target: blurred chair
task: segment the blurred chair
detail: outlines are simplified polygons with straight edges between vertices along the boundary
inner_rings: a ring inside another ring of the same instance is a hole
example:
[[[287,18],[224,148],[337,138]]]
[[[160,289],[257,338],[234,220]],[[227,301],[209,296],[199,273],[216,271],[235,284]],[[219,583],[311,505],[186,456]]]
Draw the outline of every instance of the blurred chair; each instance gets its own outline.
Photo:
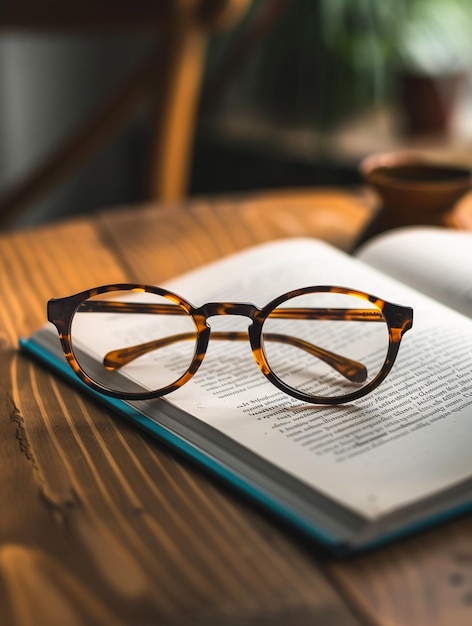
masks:
[[[154,200],[173,201],[182,197],[186,190],[193,136],[207,41],[214,30],[229,27],[242,16],[248,4],[248,0],[135,0],[128,2],[122,0],[70,3],[59,0],[2,0],[0,6],[0,33],[30,31],[43,33],[90,34],[133,34],[155,35],[156,41],[147,54],[114,92],[59,146],[38,164],[35,170],[0,193],[0,227],[6,225],[93,157],[98,150],[118,133],[144,103],[152,109],[153,119],[148,179],[149,183],[149,198]]]

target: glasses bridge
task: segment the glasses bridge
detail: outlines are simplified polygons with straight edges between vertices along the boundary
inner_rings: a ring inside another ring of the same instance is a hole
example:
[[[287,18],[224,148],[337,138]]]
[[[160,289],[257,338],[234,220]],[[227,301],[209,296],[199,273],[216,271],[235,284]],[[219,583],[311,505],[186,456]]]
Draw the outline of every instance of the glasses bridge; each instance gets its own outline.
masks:
[[[254,304],[248,303],[242,303],[234,302],[230,303],[210,302],[202,306],[199,310],[206,318],[217,316],[232,315],[246,317],[253,320],[256,313],[260,311]]]

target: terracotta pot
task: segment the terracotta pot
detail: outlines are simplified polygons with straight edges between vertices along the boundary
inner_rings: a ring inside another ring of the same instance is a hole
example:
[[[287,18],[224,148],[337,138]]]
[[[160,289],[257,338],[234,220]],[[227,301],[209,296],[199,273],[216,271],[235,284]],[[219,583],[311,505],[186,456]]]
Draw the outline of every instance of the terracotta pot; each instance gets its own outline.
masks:
[[[404,116],[405,130],[409,135],[434,134],[443,134],[448,132],[458,99],[466,83],[466,75],[462,73],[453,73],[434,77],[419,75],[402,75],[400,79],[400,102]]]
[[[381,231],[408,225],[424,225],[443,224],[446,215],[464,194],[472,188],[472,171],[467,167],[460,165],[443,163],[407,152],[394,152],[369,156],[360,163],[360,175],[378,193],[380,207],[376,216],[362,237],[362,241]]]

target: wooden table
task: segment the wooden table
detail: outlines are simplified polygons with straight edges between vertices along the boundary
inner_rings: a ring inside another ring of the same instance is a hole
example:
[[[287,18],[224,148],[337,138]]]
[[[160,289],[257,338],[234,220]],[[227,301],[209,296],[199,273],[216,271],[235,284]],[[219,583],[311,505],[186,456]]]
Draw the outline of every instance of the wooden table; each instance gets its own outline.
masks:
[[[0,626],[49,626],[266,625],[463,625],[472,623],[472,517],[460,520],[361,557],[337,561],[165,447],[86,398],[17,351],[17,340],[44,324],[46,300],[110,281],[140,281],[155,283],[236,250],[277,236],[319,235],[347,249],[370,214],[361,201],[345,194],[321,192],[313,195],[296,194],[194,201],[184,208],[151,206],[114,211],[38,229],[5,234],[0,237],[0,482]]]

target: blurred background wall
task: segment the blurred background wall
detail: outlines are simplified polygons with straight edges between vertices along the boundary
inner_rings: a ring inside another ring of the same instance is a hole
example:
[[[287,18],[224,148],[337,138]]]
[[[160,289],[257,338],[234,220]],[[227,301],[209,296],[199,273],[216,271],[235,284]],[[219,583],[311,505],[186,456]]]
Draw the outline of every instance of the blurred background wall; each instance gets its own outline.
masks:
[[[199,194],[285,186],[348,185],[358,182],[357,163],[366,153],[400,147],[430,147],[469,153],[470,126],[470,74],[472,67],[472,0],[260,0],[253,0],[246,16],[234,29],[212,37],[206,64],[189,192]],[[92,108],[151,45],[145,38],[97,38],[4,32],[0,34],[0,190],[33,165]],[[72,214],[146,199],[143,173],[150,122],[144,111],[72,179],[33,207],[16,225],[47,221]]]

